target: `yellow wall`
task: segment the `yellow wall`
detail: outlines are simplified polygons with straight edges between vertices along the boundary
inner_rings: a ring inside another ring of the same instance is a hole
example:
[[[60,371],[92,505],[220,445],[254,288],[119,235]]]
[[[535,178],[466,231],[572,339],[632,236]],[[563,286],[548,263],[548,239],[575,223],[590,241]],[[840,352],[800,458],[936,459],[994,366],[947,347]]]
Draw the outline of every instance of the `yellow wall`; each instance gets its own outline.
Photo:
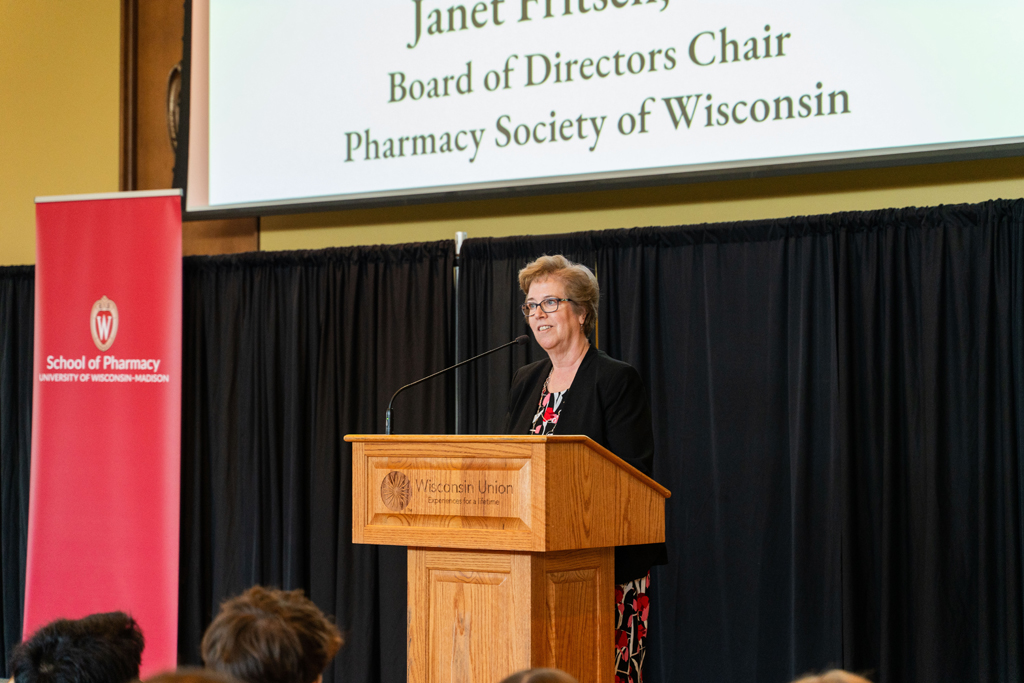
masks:
[[[471,237],[541,234],[641,226],[692,224],[910,206],[922,206],[1024,197],[1024,157],[809,175],[539,197],[390,208],[261,218],[260,249],[311,249],[335,246],[453,239],[455,231],[465,231]]]
[[[34,196],[117,191],[119,168],[120,3],[116,0],[0,0],[0,265],[29,264],[35,261]]]
[[[271,250],[450,239],[458,229],[473,237],[538,234],[647,225],[677,225],[919,205],[981,201],[993,198],[1024,197],[1024,158],[994,160],[615,191],[283,216],[265,216],[261,221],[260,248]],[[35,262],[34,196],[112,191],[118,186],[120,3],[114,0],[0,0],[0,266]]]

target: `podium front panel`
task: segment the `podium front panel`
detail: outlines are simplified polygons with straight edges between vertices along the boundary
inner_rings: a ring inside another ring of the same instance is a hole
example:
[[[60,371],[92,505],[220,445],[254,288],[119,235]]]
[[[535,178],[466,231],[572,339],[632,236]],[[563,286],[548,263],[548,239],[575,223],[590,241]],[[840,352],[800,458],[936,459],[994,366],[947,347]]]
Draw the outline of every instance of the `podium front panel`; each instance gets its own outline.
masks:
[[[345,440],[352,443],[353,507],[352,542],[408,546],[408,683],[493,683],[518,670],[542,666],[562,668],[586,683],[611,683],[614,679],[614,546],[664,541],[664,503],[670,492],[585,436],[347,435]]]
[[[469,549],[543,550],[543,531],[544,465],[543,444],[519,443],[493,444],[449,444],[442,448],[432,443],[384,442],[353,445],[353,538],[355,542]]]
[[[447,551],[409,548],[408,617],[409,621],[408,666],[408,683],[494,683],[514,672],[531,666],[531,556],[526,554],[503,552]]]
[[[528,553],[410,548],[408,566],[408,683],[494,683],[519,670],[538,667],[559,667],[585,683],[614,683],[614,562],[612,548],[544,553]]]

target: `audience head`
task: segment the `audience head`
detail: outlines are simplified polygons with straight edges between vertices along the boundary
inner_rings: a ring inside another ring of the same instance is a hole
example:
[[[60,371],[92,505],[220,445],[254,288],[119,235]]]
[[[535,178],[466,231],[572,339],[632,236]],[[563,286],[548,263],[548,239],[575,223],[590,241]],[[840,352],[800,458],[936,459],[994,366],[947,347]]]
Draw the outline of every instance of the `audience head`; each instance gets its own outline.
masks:
[[[520,671],[509,676],[501,681],[501,683],[578,683],[577,679],[565,672],[559,669],[547,668],[537,668],[533,669]]]
[[[138,624],[123,611],[90,615],[78,620],[59,619],[39,629],[29,639],[13,648],[10,660],[10,672],[13,683],[127,683],[138,678],[145,641]]]
[[[336,626],[299,590],[285,591],[254,586],[242,594],[225,601],[204,635],[201,646],[202,657],[207,667],[230,675],[246,683],[313,683],[318,680],[344,642]]]
[[[194,667],[183,667],[173,671],[165,672],[148,678],[142,683],[239,683],[237,680],[219,671]]]
[[[792,683],[872,683],[867,679],[844,670],[834,669],[820,674],[803,676]]]

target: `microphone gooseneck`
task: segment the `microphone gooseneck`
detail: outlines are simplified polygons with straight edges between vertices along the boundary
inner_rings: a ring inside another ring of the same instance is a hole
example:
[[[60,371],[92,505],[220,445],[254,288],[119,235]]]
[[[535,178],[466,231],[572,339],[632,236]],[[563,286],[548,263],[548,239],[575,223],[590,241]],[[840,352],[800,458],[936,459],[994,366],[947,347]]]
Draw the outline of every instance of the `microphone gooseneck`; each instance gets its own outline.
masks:
[[[527,343],[529,339],[528,335],[524,334],[507,343],[429,375],[418,380],[403,386],[394,393],[389,402],[385,417],[385,434],[389,436],[392,432],[392,405],[398,394],[408,388],[416,385],[438,376],[461,366],[479,359],[513,345],[522,345]]]

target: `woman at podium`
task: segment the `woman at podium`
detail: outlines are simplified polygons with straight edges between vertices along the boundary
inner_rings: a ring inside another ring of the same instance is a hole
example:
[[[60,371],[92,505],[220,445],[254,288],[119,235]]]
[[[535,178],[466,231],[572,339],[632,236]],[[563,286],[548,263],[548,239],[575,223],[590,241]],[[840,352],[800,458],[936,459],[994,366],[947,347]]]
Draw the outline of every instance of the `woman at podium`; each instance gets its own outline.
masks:
[[[537,341],[549,358],[521,367],[513,378],[505,427],[505,433],[586,435],[650,477],[652,473],[654,443],[650,408],[645,388],[635,368],[591,346],[589,339],[595,330],[599,297],[598,280],[588,268],[558,255],[540,257],[519,272],[519,284],[526,297],[521,309]],[[664,543],[616,547],[615,572],[617,608],[616,637],[616,680],[640,683],[642,676],[649,607],[650,567],[668,562]]]

